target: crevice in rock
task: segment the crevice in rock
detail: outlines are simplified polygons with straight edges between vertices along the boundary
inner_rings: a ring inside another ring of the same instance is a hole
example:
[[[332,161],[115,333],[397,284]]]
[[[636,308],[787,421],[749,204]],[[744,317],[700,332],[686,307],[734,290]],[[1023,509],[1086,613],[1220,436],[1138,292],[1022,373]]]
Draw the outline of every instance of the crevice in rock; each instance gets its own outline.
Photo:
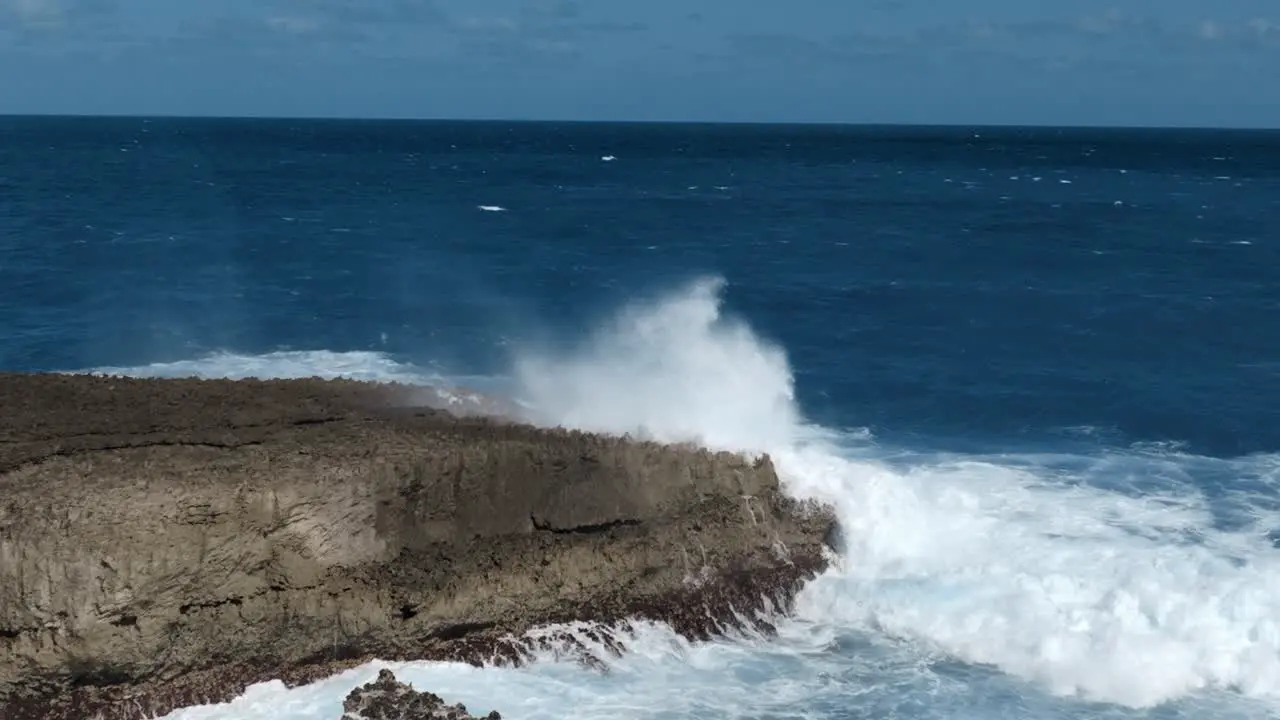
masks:
[[[166,447],[180,447],[203,448],[222,450],[235,450],[247,447],[259,446],[265,443],[261,440],[254,440],[237,443],[222,443],[210,441],[188,441],[171,439],[107,445],[103,446],[74,448],[50,451],[35,457],[27,458],[7,466],[0,466],[0,475],[19,471],[27,467],[41,464],[53,459],[73,457],[83,455],[124,450]]]
[[[594,524],[587,524],[564,528],[553,527],[549,522],[539,520],[535,515],[530,515],[530,519],[534,528],[539,531],[554,534],[571,534],[586,535],[606,533],[617,528],[638,526],[642,524],[641,520],[625,518]]]
[[[345,420],[348,418],[342,417],[320,417],[318,418],[306,418],[293,421],[292,425],[297,427],[323,425]],[[257,425],[255,426],[244,426],[245,428],[268,427],[270,426]]]
[[[186,604],[179,606],[179,614],[186,615],[195,611],[200,611],[229,605],[236,606],[241,606],[243,603],[243,597],[234,597],[226,599]]]
[[[459,623],[446,625],[430,633],[430,637],[445,641],[449,641],[458,640],[474,633],[482,632],[496,627],[496,623],[492,622],[472,622],[470,623]]]
[[[144,429],[136,429],[117,432],[90,432],[66,434],[45,434],[17,435],[0,439],[0,444],[80,441],[98,438],[108,438],[125,434],[141,435],[144,442],[147,435],[180,433],[191,431],[192,427],[181,427],[152,426]],[[239,432],[280,428],[281,424],[274,422],[268,423],[247,423],[207,426],[201,429],[211,429],[223,432]],[[294,419],[290,424],[295,427],[328,424],[351,420],[348,416],[335,416]]]
[[[283,593],[304,592],[321,588],[320,584],[293,586],[288,586],[277,584],[271,584],[267,589],[245,596],[236,596],[219,600],[213,600],[195,603],[184,604],[179,607],[179,613],[185,615],[195,612],[227,606],[241,607],[245,601],[259,598],[268,593]]]
[[[66,665],[71,688],[104,687],[128,685],[134,681],[134,677],[126,668],[107,662],[102,662],[87,658],[74,658]]]

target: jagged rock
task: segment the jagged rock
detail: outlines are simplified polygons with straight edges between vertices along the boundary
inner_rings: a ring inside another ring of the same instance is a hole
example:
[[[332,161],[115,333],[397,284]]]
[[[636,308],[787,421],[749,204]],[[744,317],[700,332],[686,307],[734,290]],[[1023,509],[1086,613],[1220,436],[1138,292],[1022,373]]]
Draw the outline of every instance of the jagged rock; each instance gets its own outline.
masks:
[[[786,499],[768,457],[752,462],[736,455],[521,425],[413,406],[420,388],[341,381],[197,381],[49,375],[0,375],[0,716],[7,720],[151,717],[188,704],[229,700],[251,683],[277,678],[291,684],[308,682],[374,658],[520,662],[523,647],[512,639],[539,625],[575,620],[614,622],[634,616],[663,620],[690,638],[706,638],[739,612],[760,608],[766,596],[785,603],[804,581],[824,567],[823,539],[835,524],[830,511]]]
[[[443,699],[430,692],[417,692],[409,685],[399,682],[390,670],[381,669],[376,680],[353,690],[344,701],[342,720],[481,720],[481,718],[471,716],[464,704],[446,705]],[[496,711],[491,711],[483,720],[501,720],[501,715]]]

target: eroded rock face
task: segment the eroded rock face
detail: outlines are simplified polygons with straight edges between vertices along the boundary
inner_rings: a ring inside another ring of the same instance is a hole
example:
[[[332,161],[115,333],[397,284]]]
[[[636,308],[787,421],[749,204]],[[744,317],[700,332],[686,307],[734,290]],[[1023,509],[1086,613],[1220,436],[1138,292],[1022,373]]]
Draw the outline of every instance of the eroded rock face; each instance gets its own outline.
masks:
[[[342,381],[211,381],[0,375],[0,718],[132,718],[162,714],[184,705],[230,699],[254,682],[277,678],[292,684],[309,681],[370,658],[519,661],[522,647],[510,639],[535,626],[577,619],[610,622],[633,616],[664,620],[689,637],[708,637],[732,607],[750,611],[766,596],[784,602],[823,565],[823,538],[835,524],[829,512],[784,498],[768,458],[752,463],[739,456],[505,423],[406,406],[409,388]]]
[[[428,692],[417,692],[410,686],[398,681],[390,670],[382,669],[376,680],[352,691],[344,701],[342,720],[481,720],[481,718],[470,716],[464,704],[447,705],[440,697]],[[501,720],[501,715],[496,711],[491,711],[483,720]]]

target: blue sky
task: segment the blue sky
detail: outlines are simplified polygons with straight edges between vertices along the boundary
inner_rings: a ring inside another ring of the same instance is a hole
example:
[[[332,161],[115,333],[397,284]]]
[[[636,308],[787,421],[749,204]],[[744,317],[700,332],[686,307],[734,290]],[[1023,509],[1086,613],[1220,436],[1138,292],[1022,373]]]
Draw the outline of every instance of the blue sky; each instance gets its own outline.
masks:
[[[1280,0],[731,0],[221,0],[206,3],[175,0],[0,0],[0,113],[43,113],[588,119],[1235,126],[1280,127]]]

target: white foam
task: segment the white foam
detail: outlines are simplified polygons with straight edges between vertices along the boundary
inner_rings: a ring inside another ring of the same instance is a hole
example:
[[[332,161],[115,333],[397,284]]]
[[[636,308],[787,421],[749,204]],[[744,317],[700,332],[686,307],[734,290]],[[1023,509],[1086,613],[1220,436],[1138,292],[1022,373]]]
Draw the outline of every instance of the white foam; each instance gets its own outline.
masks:
[[[534,406],[569,425],[617,433],[638,427],[663,440],[695,439],[727,449],[746,448],[771,451],[791,492],[836,503],[847,540],[845,570],[831,573],[809,593],[808,620],[887,632],[930,646],[969,662],[991,665],[1059,692],[1143,708],[1207,688],[1233,689],[1252,697],[1280,697],[1280,558],[1257,524],[1230,532],[1215,530],[1208,502],[1193,483],[1182,481],[1173,492],[1136,496],[1070,483],[1025,459],[926,459],[904,468],[850,457],[826,437],[808,441],[793,399],[791,376],[783,353],[721,313],[718,281],[703,280],[651,304],[629,308],[587,344],[564,357],[525,359],[516,371]]]
[[[259,684],[231,703],[182,709],[168,716],[169,720],[332,720],[340,715],[341,700],[352,688],[372,680],[381,668],[391,669],[399,680],[438,694],[450,702],[463,702],[473,715],[496,709],[506,718],[518,720],[559,720],[568,716],[593,719],[642,718],[725,718],[762,716],[805,717],[810,713],[800,711],[817,697],[837,703],[843,688],[817,676],[809,678],[776,670],[789,664],[812,668],[800,646],[744,634],[735,642],[692,644],[660,625],[639,622],[628,638],[630,651],[621,658],[608,657],[608,674],[592,671],[544,651],[535,665],[523,668],[478,668],[459,663],[372,663],[305,687],[287,691],[279,682]],[[598,645],[584,636],[584,645]],[[752,692],[743,692],[746,684],[752,685]],[[820,649],[810,642],[811,653]]]
[[[361,351],[340,352],[318,351],[279,351],[258,355],[220,351],[195,359],[130,367],[96,367],[83,371],[94,374],[173,378],[229,378],[233,379],[302,378],[315,377],[327,379],[343,378],[370,381],[414,383],[430,383],[442,380],[438,375],[400,363],[382,353]]]
[[[721,316],[718,296],[723,282],[706,278],[653,303],[631,305],[579,346],[567,352],[545,353],[526,349],[515,363],[514,374],[520,396],[543,422],[618,434],[631,433],[665,441],[693,440],[734,450],[761,450],[789,441],[790,433],[798,427],[789,365],[781,349],[760,340],[746,325]]]
[[[989,664],[1058,692],[1137,707],[1150,706],[1201,690],[1234,688],[1249,696],[1276,698],[1280,691],[1280,563],[1257,522],[1231,533],[1212,531],[1213,517],[1204,497],[1184,487],[1182,493],[1135,496],[1048,481],[1046,473],[975,460],[929,463],[896,470],[878,462],[848,460],[811,450],[783,453],[778,459],[796,490],[838,502],[847,540],[845,567],[809,589],[807,615],[840,625],[861,627],[908,638],[969,662]]]
[[[490,212],[505,212],[508,210],[504,207],[495,205],[480,205],[476,207],[481,211]]]
[[[645,627],[609,676],[594,675],[569,662],[548,661],[519,670],[418,663],[401,666],[405,678],[481,712],[494,707],[510,718],[729,717],[775,713],[811,718],[851,712],[936,717],[1001,714],[1077,716],[1097,711],[1063,698],[1077,696],[1137,709],[1172,701],[1171,717],[1200,717],[1212,707],[1228,706],[1239,717],[1263,717],[1280,708],[1280,559],[1266,535],[1279,527],[1280,456],[1220,460],[1187,456],[1175,447],[1146,447],[1094,456],[910,456],[807,425],[795,405],[792,378],[784,353],[721,311],[719,281],[713,278],[627,309],[569,353],[523,352],[513,371],[516,385],[542,421],[613,432],[639,431],[664,440],[699,439],[716,447],[770,451],[790,492],[835,503],[845,531],[844,560],[801,592],[795,618],[782,623],[777,640],[750,638],[690,646],[662,627]],[[288,691],[259,685],[233,705],[181,711],[174,718],[333,717],[344,693],[377,672],[369,666],[324,684]],[[313,355],[364,373],[413,373],[374,354]],[[261,362],[255,373],[275,367],[283,376],[321,364],[286,354]],[[199,373],[245,375],[243,356],[218,356]],[[1205,496],[1203,477],[1236,479],[1234,494]]]

